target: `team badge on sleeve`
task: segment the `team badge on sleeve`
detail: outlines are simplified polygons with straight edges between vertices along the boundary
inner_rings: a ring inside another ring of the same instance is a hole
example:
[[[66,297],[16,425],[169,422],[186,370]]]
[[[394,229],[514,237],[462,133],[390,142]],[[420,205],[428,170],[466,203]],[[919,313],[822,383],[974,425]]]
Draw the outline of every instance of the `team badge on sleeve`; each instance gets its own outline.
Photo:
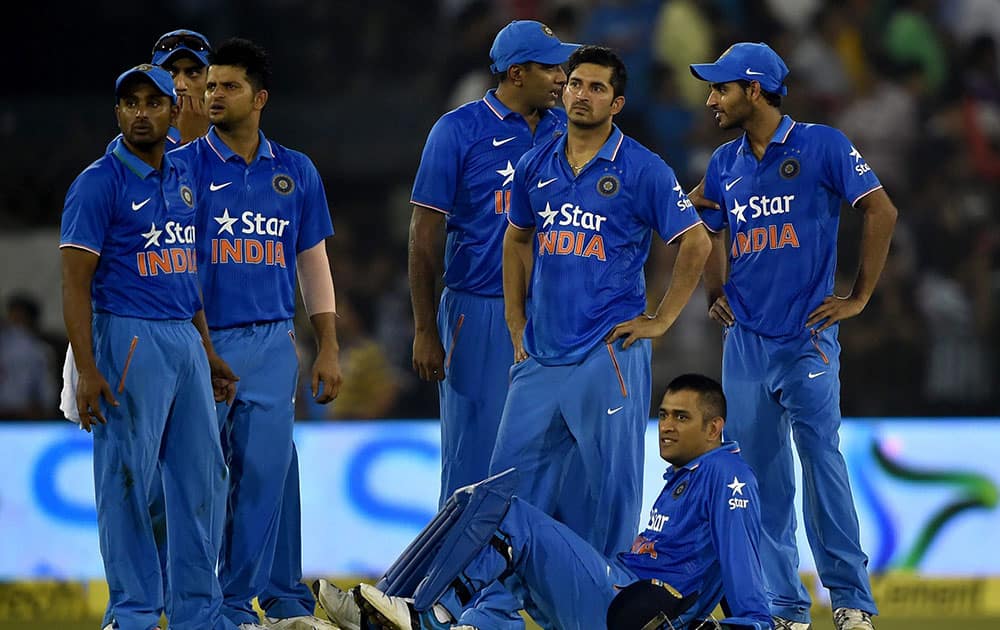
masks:
[[[603,196],[610,198],[617,194],[620,188],[620,182],[618,178],[611,174],[601,177],[597,184],[597,192]]]
[[[287,195],[293,191],[295,186],[293,180],[288,175],[280,174],[274,177],[272,183],[274,190],[280,194]]]
[[[794,158],[786,158],[781,164],[779,168],[779,174],[786,179],[791,179],[797,176],[800,171],[800,164],[798,160]]]
[[[194,203],[194,197],[192,189],[185,185],[180,186],[180,195],[182,199],[188,207],[193,207]]]

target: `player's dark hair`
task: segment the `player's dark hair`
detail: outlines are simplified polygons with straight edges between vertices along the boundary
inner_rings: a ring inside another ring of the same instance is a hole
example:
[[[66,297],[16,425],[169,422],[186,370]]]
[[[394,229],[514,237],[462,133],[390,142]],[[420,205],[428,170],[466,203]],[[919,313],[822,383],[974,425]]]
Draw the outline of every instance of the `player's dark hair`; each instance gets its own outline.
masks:
[[[767,103],[776,108],[780,108],[782,100],[782,96],[778,94],[764,90],[762,86],[761,93]],[[744,91],[745,90],[750,89],[751,81],[741,79],[736,81]]]
[[[210,65],[224,65],[240,67],[244,69],[254,91],[269,89],[271,78],[271,64],[267,51],[261,46],[249,40],[241,38],[230,38],[219,45],[210,56]]]
[[[693,391],[699,395],[700,406],[703,414],[703,421],[707,422],[717,416],[726,419],[727,405],[721,384],[717,381],[704,375],[693,373],[688,373],[675,378],[667,385],[666,392]]]
[[[572,53],[567,62],[567,78],[580,64],[589,63],[606,67],[612,70],[610,81],[614,96],[624,96],[627,82],[627,73],[625,65],[621,58],[609,48],[600,46],[586,45],[580,47]]]

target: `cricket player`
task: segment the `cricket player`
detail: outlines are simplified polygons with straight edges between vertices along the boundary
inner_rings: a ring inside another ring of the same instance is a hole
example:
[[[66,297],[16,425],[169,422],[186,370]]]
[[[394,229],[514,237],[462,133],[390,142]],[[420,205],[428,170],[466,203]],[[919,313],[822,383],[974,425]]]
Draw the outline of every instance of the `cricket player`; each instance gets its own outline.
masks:
[[[740,456],[737,443],[721,441],[727,405],[720,385],[706,376],[687,373],[670,382],[659,407],[659,453],[668,463],[664,487],[653,505],[647,525],[634,540],[631,550],[612,555],[602,554],[568,528],[519,497],[498,491],[483,492],[503,481],[495,478],[477,485],[455,524],[426,528],[418,540],[437,535],[442,542],[418,573],[426,573],[411,600],[390,596],[367,584],[352,590],[356,604],[351,607],[350,594],[329,590],[320,593],[336,597],[337,602],[323,602],[330,610],[339,606],[342,615],[333,619],[347,630],[374,626],[406,630],[448,628],[447,613],[439,606],[425,607],[423,590],[439,584],[466,600],[499,575],[516,574],[526,585],[540,608],[560,630],[591,630],[605,626],[613,630],[651,628],[692,629],[706,619],[724,596],[727,618],[720,621],[724,628],[772,628],[759,556],[760,502],[754,475]],[[422,558],[403,558],[390,571]]]
[[[780,57],[764,43],[737,43],[714,63],[691,65],[693,75],[711,84],[707,103],[721,129],[744,129],[744,135],[716,149],[702,184],[692,194],[713,237],[713,255],[704,275],[711,316],[725,326],[723,384],[733,412],[727,424],[727,436],[742,443],[744,456],[760,481],[763,519],[762,558],[777,628],[800,630],[810,628],[810,597],[799,579],[793,504],[795,489],[790,433],[802,462],[804,525],[821,581],[829,589],[837,630],[872,630],[870,616],[876,614],[844,459],[839,450],[839,322],[860,313],[872,295],[886,258],[897,211],[862,155],[839,130],[823,125],[797,122],[779,111],[788,69]],[[845,298],[833,295],[839,213],[842,199],[864,214],[860,264],[853,288]]]
[[[561,65],[578,46],[561,42],[547,26],[534,20],[512,21],[497,34],[490,52],[498,85],[478,101],[470,102],[442,116],[429,133],[413,188],[409,246],[409,277],[414,318],[413,366],[421,378],[439,383],[442,448],[441,504],[457,489],[486,477],[507,390],[508,372],[513,362],[513,351],[503,315],[502,244],[515,166],[526,150],[566,133],[565,112],[556,108],[566,77]],[[436,307],[434,295],[441,239],[447,233],[444,257],[444,290]]]
[[[110,627],[125,630],[148,630],[156,625],[165,606],[171,629],[235,629],[235,625],[221,614],[221,594],[215,572],[228,477],[221,449],[213,399],[213,378],[220,398],[236,379],[212,346],[201,308],[197,277],[195,202],[192,173],[164,154],[167,132],[178,112],[171,75],[147,63],[125,72],[116,79],[116,117],[122,134],[111,150],[81,173],[67,192],[61,229],[64,317],[77,368],[76,410],[82,427],[94,433],[94,473],[100,542],[110,594]],[[162,573],[156,547],[164,533],[155,532],[149,513],[150,498],[160,483],[166,509],[166,574]],[[172,585],[164,602],[164,581]]]
[[[199,198],[197,224],[203,235],[198,244],[199,271],[209,326],[216,349],[242,376],[233,403],[219,406],[222,441],[232,479],[219,571],[224,598],[224,613],[237,624],[254,623],[257,618],[250,601],[257,596],[271,627],[286,629],[330,628],[329,624],[312,616],[316,600],[301,580],[301,537],[298,465],[292,436],[298,367],[293,320],[297,280],[319,345],[312,371],[311,391],[318,403],[334,400],[342,383],[335,323],[335,297],[325,240],[334,233],[321,176],[307,156],[268,140],[260,130],[260,117],[269,99],[270,61],[264,49],[245,39],[230,39],[213,52],[206,88],[209,116],[213,126],[208,134],[171,153],[172,159],[187,165],[196,173],[194,186]]]
[[[570,56],[563,100],[568,116],[568,133],[528,151],[515,168],[503,255],[505,314],[516,360],[490,469],[491,475],[515,466],[519,472],[518,496],[552,515],[559,496],[575,498],[576,512],[564,517],[591,546],[608,555],[627,549],[639,518],[643,460],[642,440],[649,412],[651,389],[651,338],[660,336],[671,326],[695,288],[711,245],[705,230],[669,166],[655,154],[621,132],[611,121],[625,104],[626,68],[610,49],[584,45]],[[645,315],[646,297],[643,269],[654,230],[666,243],[680,242],[671,285],[653,315]],[[564,463],[574,458],[581,463],[579,474],[563,484]],[[569,513],[573,506],[560,498],[560,511]],[[532,297],[527,306],[528,278]]]
[[[171,133],[167,140],[173,143],[174,147],[185,144],[203,135],[208,131],[209,123],[207,108],[205,101],[205,88],[211,45],[204,35],[188,29],[178,29],[164,34],[159,38],[153,48],[152,63],[162,67],[171,74],[177,95],[179,110],[176,127],[171,127]]]

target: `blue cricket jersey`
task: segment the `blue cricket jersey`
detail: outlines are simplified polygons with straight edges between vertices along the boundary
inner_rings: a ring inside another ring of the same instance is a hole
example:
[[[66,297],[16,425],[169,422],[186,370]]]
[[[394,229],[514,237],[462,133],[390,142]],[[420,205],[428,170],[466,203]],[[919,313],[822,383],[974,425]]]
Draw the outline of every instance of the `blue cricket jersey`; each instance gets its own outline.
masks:
[[[218,329],[293,318],[295,312],[296,256],[332,235],[333,229],[325,192],[319,173],[308,157],[266,139],[261,131],[257,154],[249,166],[220,139],[213,126],[206,135],[170,153],[173,160],[187,164],[195,174],[198,195],[197,222],[201,236],[198,245],[200,277],[209,328]]]
[[[647,304],[643,269],[654,230],[668,243],[701,222],[672,171],[661,158],[621,132],[615,125],[609,138],[578,176],[574,176],[565,156],[566,136],[558,137],[526,153],[516,167],[508,219],[515,228],[537,230],[527,326],[524,337],[525,350],[543,365],[566,365],[578,362],[619,323],[641,315]]]
[[[534,135],[522,116],[506,107],[495,95],[495,90],[489,90],[483,99],[468,103],[442,116],[433,127],[426,141],[411,198],[413,204],[439,211],[446,215],[446,238],[444,282],[449,288],[486,296],[502,296],[502,242],[506,227],[505,214],[509,206],[515,164],[528,149],[565,132],[566,112],[558,109],[547,110],[537,123]]]
[[[154,169],[131,152],[119,138],[107,153],[82,172],[71,185],[66,197],[61,224],[60,247],[77,247],[100,256],[93,278],[91,291],[94,311],[145,319],[190,319],[201,306],[198,290],[193,181],[185,167],[164,155],[161,171]]]
[[[652,507],[648,525],[637,537],[630,552],[619,553],[619,559],[641,579],[656,578],[671,584],[683,594],[700,593],[690,613],[695,620],[707,617],[725,594],[731,616],[751,618],[770,624],[771,620],[758,549],[760,533],[760,503],[756,478],[747,464],[738,454],[740,449],[736,442],[728,441],[679,468],[669,467],[664,476],[666,484]]]
[[[712,156],[706,174],[704,196],[720,204],[721,210],[702,209],[701,214],[708,228],[716,232],[730,228],[729,277],[723,288],[737,322],[758,334],[774,338],[802,334],[807,317],[833,290],[841,199],[853,204],[882,185],[862,156],[841,131],[828,126],[796,122],[786,115],[781,121],[760,162],[756,158],[745,135],[719,147]]]

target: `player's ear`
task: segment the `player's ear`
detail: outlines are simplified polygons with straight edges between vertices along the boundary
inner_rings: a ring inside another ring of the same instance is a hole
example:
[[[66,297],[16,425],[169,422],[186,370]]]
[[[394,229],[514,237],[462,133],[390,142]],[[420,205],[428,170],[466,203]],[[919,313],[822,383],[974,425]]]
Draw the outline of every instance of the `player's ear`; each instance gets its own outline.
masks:
[[[611,109],[610,111],[611,115],[616,115],[621,112],[624,107],[625,101],[625,95],[619,95],[614,98],[611,104]]]
[[[171,126],[176,126],[176,122],[178,118],[179,114],[180,108],[178,104],[171,104],[170,109],[170,122]]]
[[[711,441],[717,441],[721,440],[722,435],[725,423],[725,419],[720,416],[715,416],[708,421],[707,426],[707,438]]]
[[[254,108],[259,111],[263,109],[267,102],[269,97],[269,92],[265,89],[261,89],[255,94],[254,99]]]

